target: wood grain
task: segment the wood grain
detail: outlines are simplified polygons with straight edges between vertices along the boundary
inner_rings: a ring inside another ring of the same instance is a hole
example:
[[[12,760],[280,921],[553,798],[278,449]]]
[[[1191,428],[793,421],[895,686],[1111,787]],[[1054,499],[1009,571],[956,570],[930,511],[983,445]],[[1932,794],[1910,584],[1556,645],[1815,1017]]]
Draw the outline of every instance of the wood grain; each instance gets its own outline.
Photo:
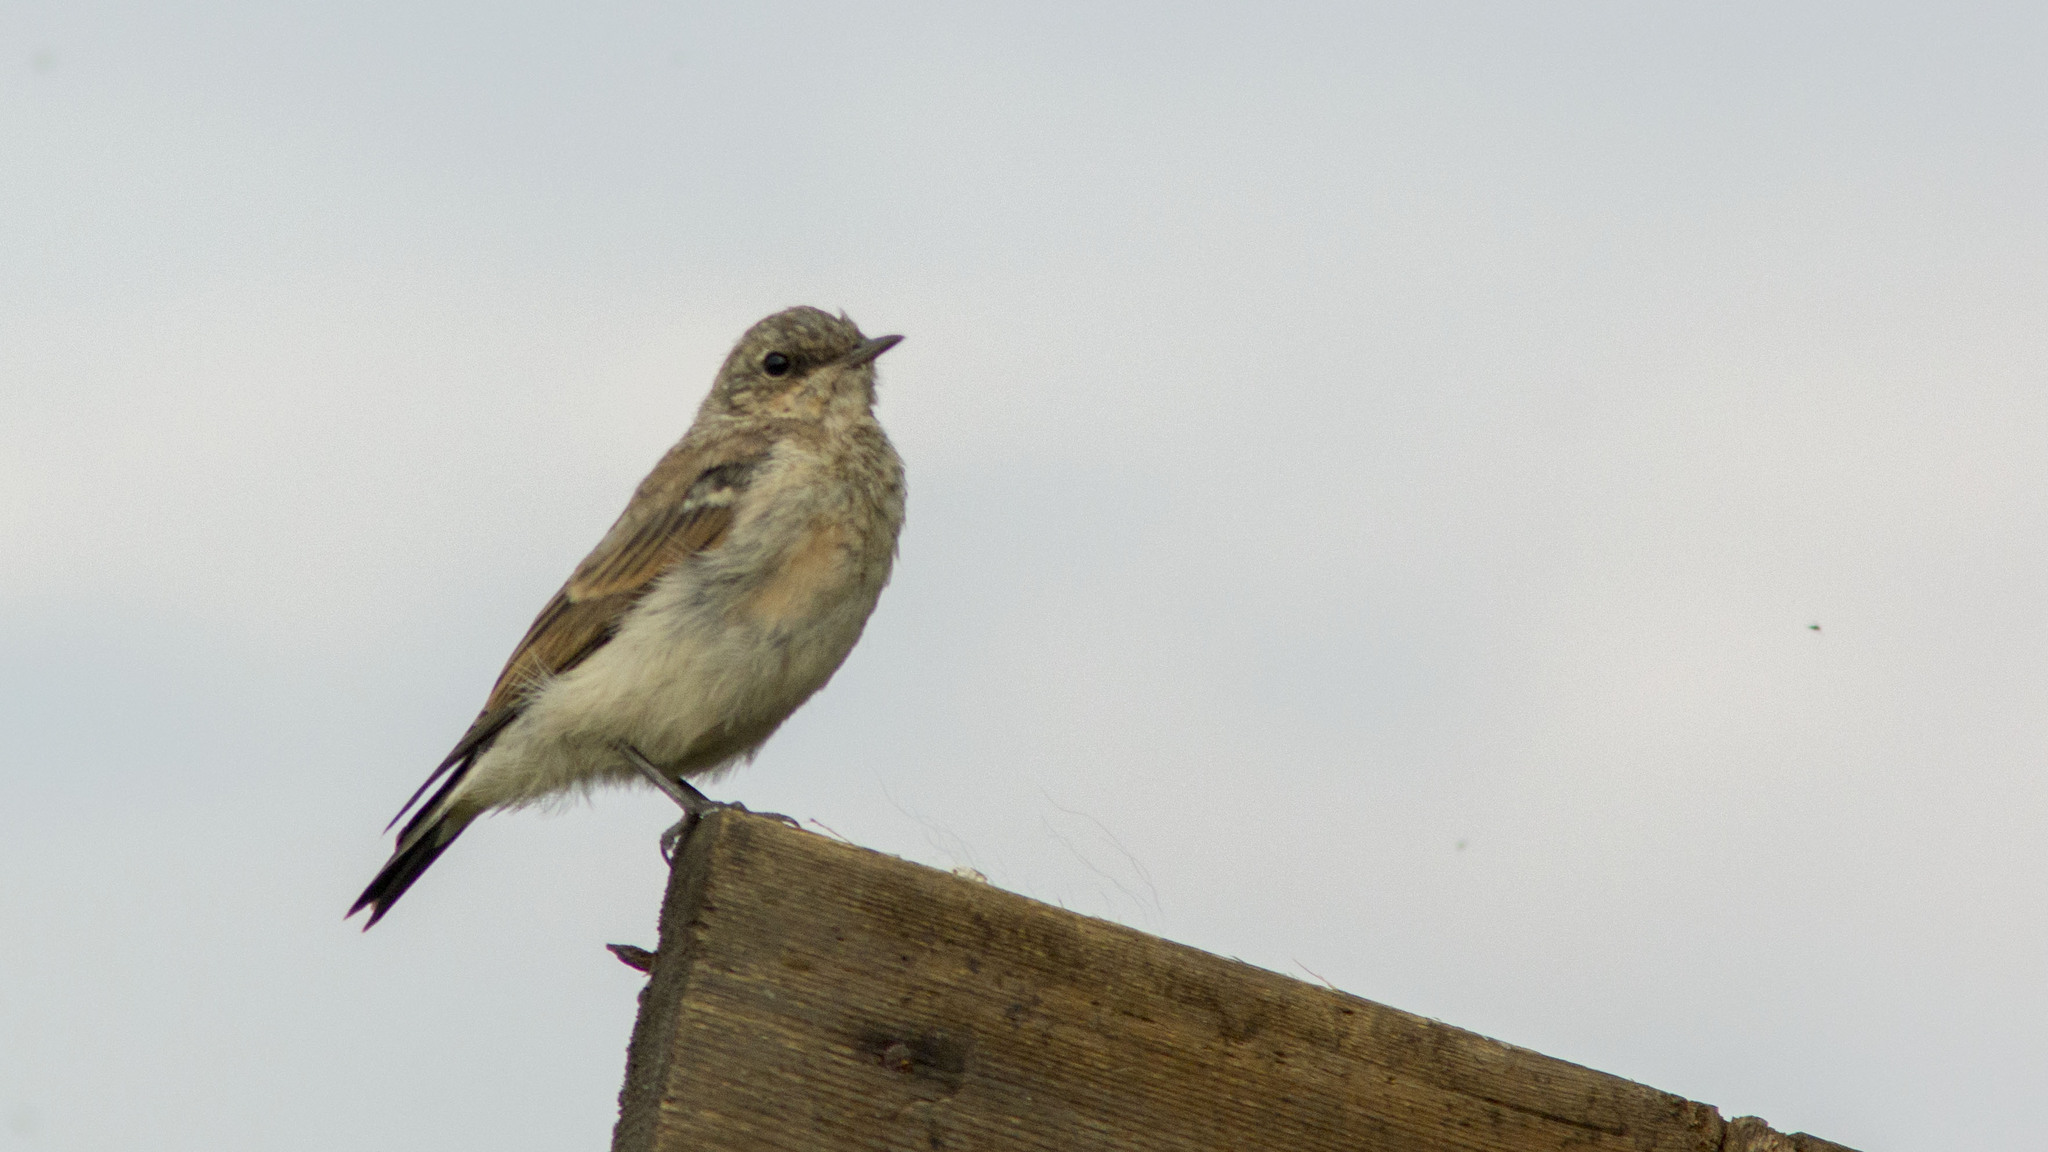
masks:
[[[732,811],[707,816],[678,853],[661,921],[661,938],[631,1045],[614,1152],[893,1150],[1345,1152],[1847,1152],[1813,1137],[1780,1135],[1752,1117],[1725,1123],[1714,1108],[1400,1011],[1039,903],[986,885]]]

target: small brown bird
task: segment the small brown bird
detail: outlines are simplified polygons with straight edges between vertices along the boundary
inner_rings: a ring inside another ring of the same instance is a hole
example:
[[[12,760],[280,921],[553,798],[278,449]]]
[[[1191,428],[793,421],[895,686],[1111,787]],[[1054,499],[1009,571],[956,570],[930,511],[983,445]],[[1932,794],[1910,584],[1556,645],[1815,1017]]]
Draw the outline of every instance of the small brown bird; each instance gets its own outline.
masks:
[[[541,612],[513,653],[472,726],[399,813],[410,813],[393,854],[348,913],[369,909],[373,926],[471,822],[487,811],[525,806],[562,793],[649,778],[679,801],[691,794],[682,779],[710,776],[750,758],[790,714],[829,680],[858,640],[891,571],[906,501],[902,463],[873,414],[876,360],[902,337],[866,338],[850,320],[803,306],[768,316],[745,333],[724,363],[691,428],[642,482],[618,520]]]

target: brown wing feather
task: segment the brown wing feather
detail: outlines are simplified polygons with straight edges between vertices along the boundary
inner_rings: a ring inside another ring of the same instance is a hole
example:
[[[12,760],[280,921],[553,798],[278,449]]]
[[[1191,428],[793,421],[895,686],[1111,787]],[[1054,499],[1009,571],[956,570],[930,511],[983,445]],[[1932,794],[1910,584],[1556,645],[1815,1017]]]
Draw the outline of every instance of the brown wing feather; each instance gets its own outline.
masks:
[[[441,776],[455,770],[442,792],[450,790],[469,765],[524,708],[527,688],[575,667],[610,640],[620,620],[657,577],[688,556],[717,548],[732,523],[734,500],[773,446],[766,437],[737,437],[708,452],[687,442],[678,445],[649,475],[612,528],[542,610],[506,663],[482,710],[464,736],[400,812],[400,820]],[[418,815],[423,819],[434,808],[431,804]]]
[[[557,592],[531,626],[498,678],[484,706],[483,717],[519,705],[521,693],[549,676],[566,673],[609,640],[618,621],[636,597],[626,593],[585,600],[571,599],[566,590]]]
[[[682,443],[649,474],[612,528],[546,606],[513,653],[485,705],[484,714],[516,705],[522,691],[540,678],[565,672],[607,642],[621,617],[659,576],[685,557],[717,547],[732,522],[734,501],[771,446],[766,441],[751,437],[726,441],[711,453]]]
[[[563,591],[572,601],[590,601],[638,591],[681,558],[717,546],[732,521],[731,501],[737,493],[731,485],[717,483],[731,466],[709,469],[681,504],[630,529],[609,548],[600,545],[577,569]]]

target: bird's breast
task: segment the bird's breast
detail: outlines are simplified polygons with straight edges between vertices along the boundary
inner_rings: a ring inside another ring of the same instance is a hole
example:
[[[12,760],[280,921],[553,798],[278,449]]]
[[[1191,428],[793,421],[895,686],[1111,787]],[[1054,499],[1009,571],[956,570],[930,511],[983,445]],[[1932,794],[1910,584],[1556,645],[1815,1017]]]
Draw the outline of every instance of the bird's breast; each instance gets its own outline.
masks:
[[[820,610],[844,595],[858,582],[855,557],[849,547],[845,527],[831,522],[816,522],[804,528],[768,575],[735,606],[739,613],[757,625],[782,632],[816,616]]]

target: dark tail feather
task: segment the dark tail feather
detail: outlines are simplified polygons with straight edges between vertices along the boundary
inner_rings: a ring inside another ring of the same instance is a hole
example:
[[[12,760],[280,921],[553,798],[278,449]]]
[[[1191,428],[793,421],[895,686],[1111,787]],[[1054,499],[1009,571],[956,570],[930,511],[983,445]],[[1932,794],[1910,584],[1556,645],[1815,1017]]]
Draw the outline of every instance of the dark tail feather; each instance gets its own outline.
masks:
[[[363,930],[373,927],[406,891],[460,834],[468,822],[449,827],[450,822],[444,817],[417,839],[397,850],[349,910],[351,917],[367,907],[372,910]]]
[[[474,818],[474,813],[459,812],[453,807],[441,803],[458,781],[450,780],[428,808],[416,816],[401,835],[398,848],[349,910],[348,916],[353,916],[367,907],[372,910],[363,930],[373,927],[437,858],[451,845]]]
[[[448,785],[461,778],[507,725],[521,713],[519,707],[502,707],[494,711],[486,711],[477,718],[459,743],[434,770],[387,825],[386,832],[397,825],[440,778],[453,770],[453,774],[434,799],[439,800],[447,794]]]

